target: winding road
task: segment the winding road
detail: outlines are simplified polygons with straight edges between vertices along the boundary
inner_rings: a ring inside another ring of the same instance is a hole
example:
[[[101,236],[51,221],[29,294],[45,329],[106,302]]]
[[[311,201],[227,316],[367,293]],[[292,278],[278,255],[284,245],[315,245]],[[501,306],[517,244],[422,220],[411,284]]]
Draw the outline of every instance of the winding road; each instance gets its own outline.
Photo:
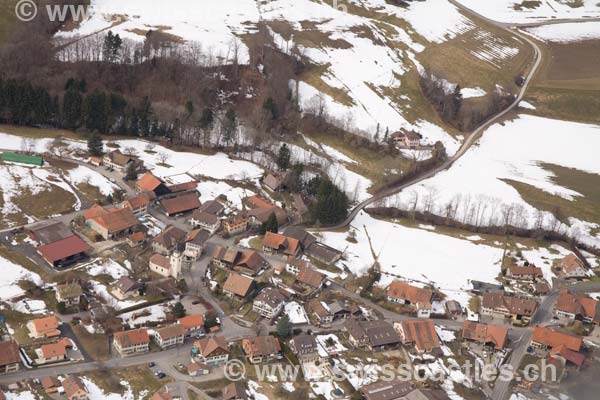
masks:
[[[353,208],[345,220],[337,225],[315,229],[313,230],[320,231],[342,228],[349,226],[357,215],[368,206],[380,200],[400,192],[408,187],[412,186],[432,177],[441,172],[448,169],[463,156],[465,155],[472,146],[481,136],[486,129],[504,117],[510,112],[516,108],[524,97],[527,90],[539,68],[542,60],[542,54],[541,50],[537,44],[525,35],[519,32],[510,25],[491,20],[463,6],[454,0],[448,0],[453,4],[465,12],[507,31],[523,40],[533,47],[535,54],[535,58],[532,66],[520,91],[513,102],[504,110],[498,114],[488,119],[468,135],[466,139],[456,153],[447,159],[444,163],[409,180],[398,185],[382,190]]]

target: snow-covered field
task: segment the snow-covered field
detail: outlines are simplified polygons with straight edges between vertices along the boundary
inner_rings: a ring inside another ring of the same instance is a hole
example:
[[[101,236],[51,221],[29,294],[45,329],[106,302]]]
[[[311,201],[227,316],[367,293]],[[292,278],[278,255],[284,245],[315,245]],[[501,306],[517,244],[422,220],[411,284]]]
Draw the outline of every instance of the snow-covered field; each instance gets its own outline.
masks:
[[[118,187],[99,173],[87,167],[79,165],[74,169],[68,171],[68,175],[67,177],[73,185],[77,185],[83,183],[98,187],[101,193],[105,196],[112,194]]]
[[[493,282],[500,272],[499,262],[502,256],[502,248],[485,245],[436,233],[432,231],[410,228],[373,218],[361,211],[350,227],[355,232],[356,244],[346,241],[348,234],[344,232],[323,232],[324,242],[338,249],[345,249],[345,256],[349,261],[342,261],[354,274],[363,275],[374,262],[373,252],[377,255],[383,274],[379,285],[385,288],[392,280],[403,278],[411,280],[418,286],[432,283],[450,298],[458,300],[464,305],[468,304],[469,294],[465,292],[469,289],[468,280],[477,280]]]
[[[482,225],[499,225],[504,223],[504,216],[511,212],[511,222],[525,224],[532,228],[539,217],[543,217],[546,225],[554,223],[554,218],[547,212],[541,214],[534,208],[523,200],[516,189],[501,179],[509,179],[528,184],[549,193],[570,200],[582,195],[551,181],[552,173],[543,169],[539,164],[545,162],[600,175],[600,166],[595,149],[600,147],[600,130],[598,126],[543,118],[525,115],[521,115],[514,120],[492,126],[484,134],[478,144],[448,170],[405,190],[388,200],[388,205],[408,209],[416,208],[440,215],[450,215],[459,221]],[[594,237],[589,232],[594,226],[571,218],[569,230],[577,232],[580,238],[591,244],[600,243],[600,237]],[[565,132],[569,132],[569,140],[564,140]]]
[[[527,29],[527,32],[542,40],[547,41],[566,43],[587,40],[600,39],[600,22],[584,22],[582,23],[570,23],[546,25]]]
[[[2,279],[0,282],[0,300],[5,301],[24,294],[26,293],[19,287],[18,282],[21,280],[27,280],[32,282],[41,287],[44,283],[39,275],[29,271],[22,267],[0,256],[0,269],[2,272]]]
[[[579,18],[592,17],[600,17],[600,7],[597,0],[583,0],[581,7],[572,7],[567,4],[575,2],[568,0],[547,0],[539,1],[537,6],[530,8],[521,5],[524,0],[458,0],[458,2],[480,14],[497,21],[513,23],[529,23],[553,19]]]
[[[158,0],[92,0],[88,20],[81,24],[77,30],[62,32],[58,36],[69,38],[79,35],[89,35],[105,29],[110,28],[121,37],[141,42],[145,39],[145,33],[149,30],[160,30],[189,42],[198,42],[206,52],[211,52],[214,56],[231,60],[233,56],[232,42],[236,39],[236,35],[252,31],[259,18],[259,11],[254,0],[233,0],[207,1],[173,0],[166,2]],[[247,47],[240,43],[239,54],[239,61],[244,63],[248,61]]]
[[[82,266],[80,268],[84,269],[88,274],[93,276],[104,275],[110,275],[113,279],[117,280],[123,276],[129,276],[129,271],[118,263],[111,259],[96,259],[90,263]]]

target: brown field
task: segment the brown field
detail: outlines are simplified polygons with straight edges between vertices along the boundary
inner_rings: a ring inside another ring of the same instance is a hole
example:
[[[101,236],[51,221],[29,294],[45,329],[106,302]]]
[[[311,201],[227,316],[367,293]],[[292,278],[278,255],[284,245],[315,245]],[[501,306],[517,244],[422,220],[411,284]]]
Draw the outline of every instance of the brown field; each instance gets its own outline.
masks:
[[[589,40],[581,42],[565,44],[557,43],[539,43],[543,51],[543,61],[531,87],[527,95],[528,100],[538,109],[529,111],[537,115],[553,118],[593,123],[600,123],[600,70],[600,40]]]

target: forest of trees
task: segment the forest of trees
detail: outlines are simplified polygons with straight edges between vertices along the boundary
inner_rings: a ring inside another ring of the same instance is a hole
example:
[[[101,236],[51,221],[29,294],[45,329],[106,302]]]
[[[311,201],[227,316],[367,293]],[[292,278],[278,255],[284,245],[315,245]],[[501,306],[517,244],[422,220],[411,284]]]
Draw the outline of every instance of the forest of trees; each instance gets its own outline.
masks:
[[[507,108],[514,100],[514,95],[497,90],[485,96],[482,101],[474,103],[469,103],[465,102],[461,93],[461,89],[460,85],[456,85],[453,90],[448,90],[448,82],[443,79],[438,78],[434,75],[426,72],[420,76],[419,82],[423,95],[429,100],[436,110],[443,121],[463,132],[471,131],[477,127],[492,116]]]

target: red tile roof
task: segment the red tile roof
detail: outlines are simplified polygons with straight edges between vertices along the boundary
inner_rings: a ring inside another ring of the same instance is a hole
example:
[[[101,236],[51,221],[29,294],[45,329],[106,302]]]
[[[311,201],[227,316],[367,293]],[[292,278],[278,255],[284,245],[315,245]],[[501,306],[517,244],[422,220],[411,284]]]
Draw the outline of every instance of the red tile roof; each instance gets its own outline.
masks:
[[[266,232],[264,236],[263,242],[263,246],[277,251],[281,251],[287,255],[294,255],[298,252],[299,242],[297,239],[292,238],[276,233],[270,232]]]
[[[407,300],[414,304],[419,304],[430,305],[433,294],[431,290],[427,289],[419,288],[411,285],[405,282],[397,281],[393,281],[388,287],[386,292],[388,297],[389,297]]]
[[[177,320],[179,324],[181,324],[184,328],[188,330],[193,329],[204,326],[204,320],[201,314],[194,314],[179,319]]]
[[[0,342],[0,366],[5,366],[15,364],[20,362],[19,347],[16,342],[12,341],[7,341],[5,342]]]
[[[490,343],[494,344],[495,348],[499,350],[503,349],[505,345],[508,333],[508,328],[499,326],[483,324],[469,321],[464,321],[462,334],[464,339],[472,340],[483,344]]]
[[[150,172],[145,173],[137,182],[137,186],[140,190],[145,191],[153,191],[164,182],[155,176]]]
[[[161,203],[167,214],[171,215],[194,210],[200,207],[201,205],[199,198],[196,192],[187,194],[168,199],[163,200]]]
[[[438,336],[435,330],[435,326],[433,320],[416,319],[418,320],[409,320],[400,322],[404,336],[405,343],[415,343],[415,347],[420,351],[430,351],[435,348],[439,348],[440,344]]]
[[[559,332],[543,327],[536,327],[531,341],[553,348],[562,345],[564,345],[567,349],[578,352],[581,348],[582,344],[582,338],[580,337]]]
[[[114,340],[120,344],[122,348],[144,344],[146,344],[150,341],[148,333],[146,329],[137,329],[128,331],[118,332],[114,334]]]
[[[84,214],[86,220],[93,220],[101,226],[108,230],[109,233],[114,233],[123,231],[137,225],[138,222],[130,208],[105,208],[95,205]]]
[[[38,247],[37,249],[44,259],[52,263],[90,250],[90,248],[82,239],[75,235],[49,244]]]

